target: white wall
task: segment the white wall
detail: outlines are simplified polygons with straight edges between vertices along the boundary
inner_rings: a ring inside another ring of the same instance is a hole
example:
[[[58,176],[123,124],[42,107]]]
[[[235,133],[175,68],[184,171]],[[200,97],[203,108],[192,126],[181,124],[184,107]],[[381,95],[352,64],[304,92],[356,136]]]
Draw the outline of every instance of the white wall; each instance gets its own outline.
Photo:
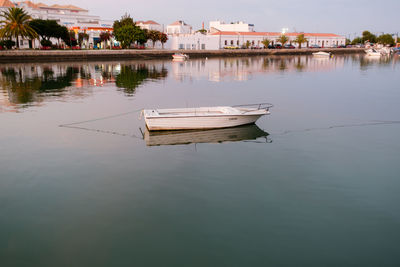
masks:
[[[219,49],[219,36],[211,35],[205,35],[200,33],[196,33],[194,34],[185,34],[170,36],[171,42],[171,47],[169,47],[173,50],[185,49],[190,50],[215,50]]]
[[[210,30],[213,31],[212,27],[213,28],[216,29],[220,31],[226,31],[245,32],[253,32],[254,30],[254,25],[245,23],[242,21],[230,24],[227,24],[221,21],[210,21],[209,24]]]
[[[182,24],[178,25],[168,25],[167,28],[167,34],[188,34],[192,33],[192,26],[186,24],[185,25],[183,21]]]

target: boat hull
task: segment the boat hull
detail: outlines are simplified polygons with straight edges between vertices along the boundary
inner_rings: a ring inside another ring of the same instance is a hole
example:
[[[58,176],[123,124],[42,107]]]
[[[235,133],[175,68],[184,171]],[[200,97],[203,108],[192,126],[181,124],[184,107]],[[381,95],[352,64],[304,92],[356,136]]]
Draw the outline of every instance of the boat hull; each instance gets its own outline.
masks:
[[[249,124],[255,123],[263,114],[259,114],[253,115],[237,115],[215,116],[197,116],[161,118],[153,117],[149,118],[145,118],[146,123],[147,127],[150,131],[163,130],[174,130],[197,129],[212,129],[232,127]]]
[[[331,54],[330,53],[322,52],[319,52],[311,54],[315,57],[327,58],[331,57]]]

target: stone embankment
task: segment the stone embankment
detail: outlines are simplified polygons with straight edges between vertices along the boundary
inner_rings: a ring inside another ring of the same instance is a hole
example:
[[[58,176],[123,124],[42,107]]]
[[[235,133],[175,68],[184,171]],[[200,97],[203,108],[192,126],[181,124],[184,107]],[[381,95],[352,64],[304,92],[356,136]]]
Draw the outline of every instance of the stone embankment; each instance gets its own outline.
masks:
[[[190,58],[221,57],[254,56],[281,55],[308,55],[319,51],[330,52],[334,54],[348,54],[361,53],[365,50],[361,48],[324,48],[322,49],[266,49],[252,50],[248,49],[230,50],[181,50],[177,51],[169,50],[52,50],[48,51],[34,50],[22,50],[0,51],[0,62],[4,63],[23,62],[65,61],[112,60],[139,59],[171,59],[173,54],[178,52],[188,54]]]

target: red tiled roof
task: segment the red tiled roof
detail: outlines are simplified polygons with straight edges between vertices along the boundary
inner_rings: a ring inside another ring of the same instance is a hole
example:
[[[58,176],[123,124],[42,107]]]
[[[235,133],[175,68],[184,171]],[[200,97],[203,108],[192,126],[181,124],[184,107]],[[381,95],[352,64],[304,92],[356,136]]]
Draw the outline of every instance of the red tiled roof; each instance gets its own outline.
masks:
[[[283,34],[279,32],[242,32],[224,31],[220,31],[222,32],[216,32],[211,34],[214,35],[231,35],[250,36],[279,36]],[[328,33],[299,33],[295,32],[296,33],[286,33],[283,35],[290,37],[295,37],[301,34],[304,34],[305,37],[341,37],[340,35]]]
[[[88,11],[88,10],[72,5],[60,5],[56,4],[49,6],[45,4],[41,3],[35,4],[31,3],[38,8],[55,9],[73,10],[74,11]],[[25,2],[29,2],[31,1],[27,1]]]
[[[160,25],[160,24],[152,20],[147,20],[149,21],[143,22],[143,24],[147,24]]]
[[[0,7],[15,7],[15,6],[11,1],[7,0],[0,0]]]
[[[178,21],[180,20],[176,21],[171,24],[168,25],[171,26],[175,26],[180,25],[189,26],[189,25],[182,21]]]

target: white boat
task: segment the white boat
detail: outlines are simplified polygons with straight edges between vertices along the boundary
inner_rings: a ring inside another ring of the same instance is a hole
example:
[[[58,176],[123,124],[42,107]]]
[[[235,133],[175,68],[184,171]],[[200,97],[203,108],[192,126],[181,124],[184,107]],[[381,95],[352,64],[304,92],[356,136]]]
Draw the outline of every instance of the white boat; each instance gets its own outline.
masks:
[[[319,51],[321,52],[318,52],[312,53],[313,56],[318,57],[329,57],[327,58],[331,57],[331,53],[325,52]]]
[[[254,141],[261,137],[265,138],[265,142],[271,142],[266,138],[269,134],[261,129],[256,125],[246,125],[221,129],[199,130],[185,130],[163,131],[150,131],[146,129],[143,136],[147,146],[177,145],[181,145],[201,143],[216,143],[245,141]]]
[[[189,58],[190,57],[186,54],[181,53],[177,53],[171,56],[174,58],[172,59],[177,60],[185,60]]]
[[[369,50],[365,50],[367,56],[374,57],[381,57],[382,55],[382,53],[381,52],[374,49],[367,49]]]
[[[211,129],[232,127],[237,126],[255,123],[261,116],[270,114],[269,109],[273,105],[266,103],[250,105],[209,107],[189,108],[163,109],[153,109],[143,110],[143,113],[147,128],[151,131],[156,130],[170,130],[205,129]]]

